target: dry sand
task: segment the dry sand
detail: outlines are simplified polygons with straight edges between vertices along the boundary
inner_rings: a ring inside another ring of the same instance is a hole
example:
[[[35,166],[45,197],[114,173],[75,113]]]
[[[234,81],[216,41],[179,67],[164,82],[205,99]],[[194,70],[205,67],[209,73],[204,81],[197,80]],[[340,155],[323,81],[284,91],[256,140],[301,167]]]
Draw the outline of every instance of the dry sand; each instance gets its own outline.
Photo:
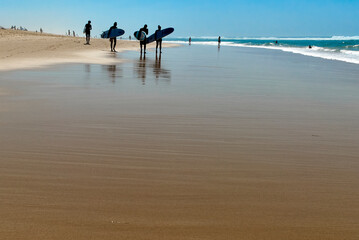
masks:
[[[182,240],[186,239],[281,240],[355,240],[359,238],[358,137],[357,104],[348,109],[338,108],[334,111],[331,105],[319,101],[314,104],[308,100],[285,102],[275,98],[258,104],[259,98],[252,100],[241,98],[240,104],[230,106],[225,99],[206,99],[205,104],[192,97],[157,101],[158,96],[145,97],[140,94],[132,100],[111,89],[103,92],[102,88],[73,87],[60,83],[41,82],[37,78],[13,79],[3,71],[0,86],[7,95],[0,95],[0,238],[8,240],[34,240],[147,239]],[[1,51],[2,64],[8,60],[15,61],[35,55],[40,62],[53,52],[73,61],[76,57],[63,49],[88,50],[81,39],[65,37],[39,36],[34,34],[9,43],[6,53]],[[94,39],[90,48],[107,49],[108,42]],[[202,114],[201,110],[212,106],[211,114]],[[120,42],[119,49],[126,44],[131,47],[135,43]],[[19,50],[16,43],[24,44],[23,50]],[[42,51],[44,45],[48,46],[49,50]]]
[[[0,29],[0,71],[40,67],[56,64],[67,63],[81,63],[104,64],[116,64],[122,60],[112,57],[115,55],[109,51],[110,45],[109,40],[91,38],[91,45],[84,45],[86,38],[64,36],[51,34],[30,32],[17,30],[8,30]],[[135,50],[139,49],[139,45],[138,41],[117,40],[116,51]],[[164,44],[164,47],[176,46],[172,44]],[[155,43],[151,43],[148,47],[153,48]]]

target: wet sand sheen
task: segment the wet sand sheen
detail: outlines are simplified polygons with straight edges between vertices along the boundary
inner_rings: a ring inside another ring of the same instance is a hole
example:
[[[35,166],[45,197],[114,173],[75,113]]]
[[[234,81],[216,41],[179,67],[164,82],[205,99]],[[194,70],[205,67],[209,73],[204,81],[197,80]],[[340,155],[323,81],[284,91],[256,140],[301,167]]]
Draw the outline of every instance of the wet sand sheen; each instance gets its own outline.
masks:
[[[268,51],[240,49],[241,55],[234,56],[232,50],[221,49],[219,55],[210,52],[212,48],[198,47],[168,50],[160,65],[152,56],[139,60],[136,54],[128,53],[123,56],[133,61],[112,67],[88,66],[66,66],[45,71],[29,71],[1,75],[1,86],[18,94],[10,96],[1,96],[1,101],[11,109],[1,114],[0,142],[1,146],[0,173],[0,234],[8,239],[278,239],[355,239],[358,235],[359,194],[358,185],[358,107],[355,103],[358,85],[353,79],[356,68],[351,65],[341,64]],[[305,58],[306,71],[302,72],[296,68]],[[186,58],[190,53],[204,54],[190,59]],[[236,64],[229,64],[232,58],[236,58]],[[305,76],[315,76],[310,82]],[[340,82],[334,81],[341,74]]]

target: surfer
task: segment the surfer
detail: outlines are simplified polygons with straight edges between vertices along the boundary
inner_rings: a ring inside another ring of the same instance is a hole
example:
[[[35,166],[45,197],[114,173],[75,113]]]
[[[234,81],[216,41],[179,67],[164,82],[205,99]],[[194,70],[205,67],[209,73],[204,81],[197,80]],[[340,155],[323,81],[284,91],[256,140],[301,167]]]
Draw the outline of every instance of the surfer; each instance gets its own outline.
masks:
[[[84,32],[86,35],[86,44],[89,45],[90,43],[90,33],[92,29],[91,23],[90,19],[86,25],[85,24]],[[74,35],[75,37],[75,34]]]
[[[218,40],[218,48],[220,48],[221,41],[221,37],[219,35]]]
[[[191,41],[192,41],[191,37],[189,37],[189,45],[191,45]]]
[[[155,31],[156,47],[156,56],[157,54],[158,46],[160,46],[160,55],[162,52],[162,38],[158,38],[161,36],[158,36],[160,31],[161,31],[161,27],[162,26],[158,25],[158,30]]]
[[[146,38],[142,41],[140,41],[140,42],[141,54],[142,52],[142,45],[144,45],[144,54],[146,54],[146,44],[147,38],[145,37]],[[145,24],[144,27],[139,30],[139,32],[143,32],[147,35],[148,35],[148,31],[147,24]]]
[[[115,48],[116,46],[117,41],[116,37],[112,37],[114,38],[110,38],[111,46],[111,52],[116,52]],[[117,29],[117,22],[114,22],[113,26],[109,29],[108,36],[110,36],[110,34],[113,29]]]

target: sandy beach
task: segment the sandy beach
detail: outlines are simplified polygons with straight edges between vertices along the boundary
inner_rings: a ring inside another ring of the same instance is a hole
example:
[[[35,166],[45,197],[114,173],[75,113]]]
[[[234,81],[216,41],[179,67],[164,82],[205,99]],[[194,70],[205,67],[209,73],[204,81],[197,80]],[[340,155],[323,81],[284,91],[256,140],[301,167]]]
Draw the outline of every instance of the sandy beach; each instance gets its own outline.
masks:
[[[107,239],[190,239],[301,240],[305,239],[356,240],[359,235],[359,149],[358,65],[260,49],[201,46],[184,46],[177,48],[166,48],[160,60],[151,51],[144,60],[138,52],[128,51],[109,56],[107,40],[93,39],[91,47],[96,57],[88,59],[79,55],[90,50],[82,44],[83,39],[33,34],[19,37],[15,35],[8,41],[8,30],[0,32],[0,128],[0,235],[2,239],[70,240]],[[137,42],[119,41],[118,50],[139,48]],[[21,70],[26,62],[36,62],[26,67],[38,67],[51,62],[50,67]],[[52,65],[57,62],[66,64]]]
[[[16,30],[12,30],[0,29],[0,71],[21,69],[28,68],[42,67],[55,64],[72,63],[112,64],[120,63],[121,59],[114,58],[114,54],[109,51],[110,47],[109,39],[91,38],[91,45],[83,45],[86,41],[84,37],[77,37],[65,36]],[[139,49],[139,43],[136,41],[118,40],[116,50],[120,52],[128,50],[135,50]],[[148,48],[153,48],[155,43],[151,43]],[[176,46],[173,44],[167,44],[166,46]]]

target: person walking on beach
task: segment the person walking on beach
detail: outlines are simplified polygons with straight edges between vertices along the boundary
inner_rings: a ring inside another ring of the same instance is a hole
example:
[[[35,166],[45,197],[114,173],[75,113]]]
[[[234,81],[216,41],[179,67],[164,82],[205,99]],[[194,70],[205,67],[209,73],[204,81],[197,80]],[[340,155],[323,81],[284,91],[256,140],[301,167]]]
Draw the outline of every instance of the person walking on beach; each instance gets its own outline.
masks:
[[[221,41],[221,37],[219,35],[218,40],[218,47],[220,47]]]
[[[114,38],[110,38],[111,46],[111,52],[116,52],[115,48],[116,46],[117,41],[116,37],[112,37]],[[110,28],[108,34],[109,37],[111,33],[111,32],[113,29],[117,29],[117,22],[114,22],[113,26],[111,27]]]
[[[141,55],[142,53],[142,46],[144,46],[144,54],[146,54],[146,44],[148,32],[147,24],[145,24],[144,27],[139,30],[140,33],[143,32],[147,35],[146,36],[144,40],[142,41],[140,41]]]
[[[161,31],[161,27],[162,26],[158,25],[158,29],[155,31],[156,45],[156,54],[157,56],[158,47],[160,47],[160,55],[162,52],[162,38],[158,38],[161,36],[158,36],[160,31]]]
[[[189,45],[191,45],[191,41],[192,41],[191,37],[189,37]]]
[[[90,33],[92,29],[91,23],[90,19],[86,25],[85,24],[84,32],[86,35],[86,44],[89,45],[90,45]]]

